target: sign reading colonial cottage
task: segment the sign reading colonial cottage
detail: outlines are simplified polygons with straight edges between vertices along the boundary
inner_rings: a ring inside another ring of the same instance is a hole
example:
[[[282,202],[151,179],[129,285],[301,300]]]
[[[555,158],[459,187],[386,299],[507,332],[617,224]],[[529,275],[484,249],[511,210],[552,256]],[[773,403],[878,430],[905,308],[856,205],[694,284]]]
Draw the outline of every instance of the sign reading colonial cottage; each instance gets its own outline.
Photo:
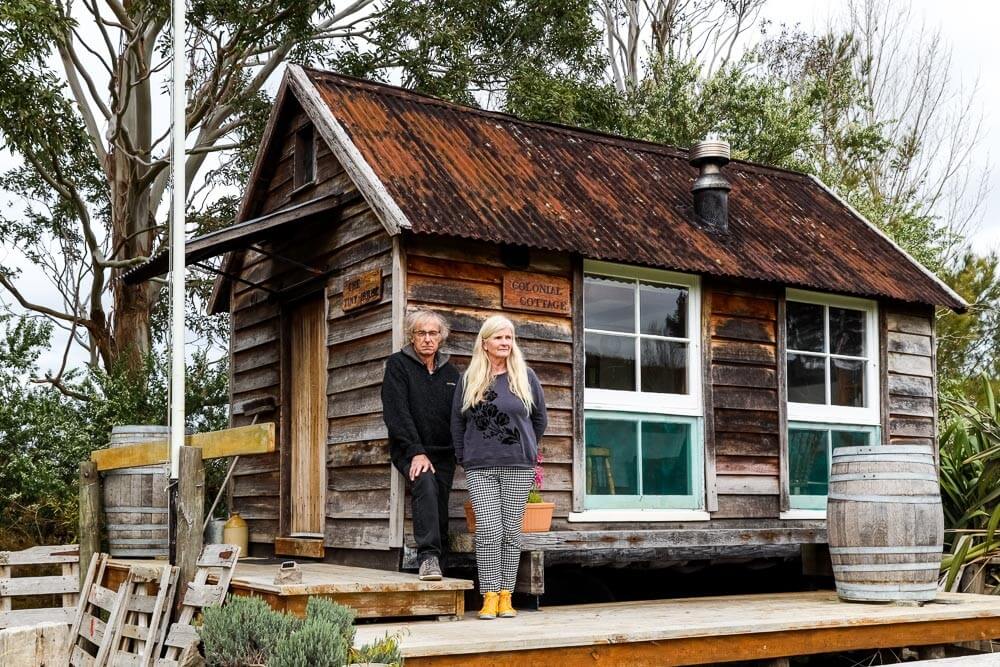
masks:
[[[342,308],[345,312],[356,309],[368,304],[380,301],[382,297],[381,278],[381,269],[374,269],[348,276],[344,278]]]
[[[563,277],[523,272],[508,271],[503,274],[503,304],[505,308],[534,311],[552,314],[567,315],[571,314],[570,280]]]

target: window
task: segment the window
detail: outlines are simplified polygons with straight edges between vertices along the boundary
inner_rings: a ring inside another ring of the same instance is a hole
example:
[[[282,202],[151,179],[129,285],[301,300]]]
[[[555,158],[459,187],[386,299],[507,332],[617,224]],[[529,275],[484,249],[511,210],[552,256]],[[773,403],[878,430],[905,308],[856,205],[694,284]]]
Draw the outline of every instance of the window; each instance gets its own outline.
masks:
[[[589,508],[692,508],[701,506],[701,451],[698,419],[638,413],[586,411],[585,416],[585,430],[587,469],[586,491]]]
[[[699,508],[703,506],[701,427],[700,304],[697,277],[589,261],[585,265],[584,292],[586,508]]]
[[[878,424],[877,345],[875,302],[843,297],[826,296],[788,290],[786,305],[786,370],[789,419],[835,423]]]
[[[316,155],[313,129],[312,125],[307,125],[297,131],[295,137],[293,173],[293,187],[297,188],[312,183],[315,178],[315,161]]]
[[[788,290],[786,297],[786,371],[788,414],[788,468],[789,502],[791,509],[825,510],[832,450],[838,447],[874,445],[879,442],[879,425],[876,306],[873,301]]]
[[[788,437],[789,499],[791,509],[825,509],[828,491],[829,477],[833,449],[840,447],[873,445],[876,441],[877,427],[790,423]]]

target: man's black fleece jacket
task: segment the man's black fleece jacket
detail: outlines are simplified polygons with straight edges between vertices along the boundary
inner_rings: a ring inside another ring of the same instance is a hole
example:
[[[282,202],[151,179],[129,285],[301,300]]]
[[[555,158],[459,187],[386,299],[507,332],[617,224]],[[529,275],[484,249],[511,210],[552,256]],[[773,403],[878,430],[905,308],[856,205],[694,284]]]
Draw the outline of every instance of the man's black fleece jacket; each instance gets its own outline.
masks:
[[[382,389],[383,418],[388,430],[390,455],[397,468],[405,471],[414,455],[425,454],[433,461],[454,461],[455,454],[450,427],[450,418],[453,395],[460,377],[459,371],[448,360],[449,356],[439,352],[435,360],[435,370],[431,373],[413,350],[409,345],[387,359]]]

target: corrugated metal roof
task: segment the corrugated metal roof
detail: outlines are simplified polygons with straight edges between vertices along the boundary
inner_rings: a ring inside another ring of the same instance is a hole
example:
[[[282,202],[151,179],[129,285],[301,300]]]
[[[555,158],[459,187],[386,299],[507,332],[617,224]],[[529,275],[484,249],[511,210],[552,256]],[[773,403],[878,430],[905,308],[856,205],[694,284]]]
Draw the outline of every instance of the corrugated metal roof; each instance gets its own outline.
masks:
[[[808,175],[736,161],[722,170],[732,184],[728,232],[711,231],[695,223],[690,187],[697,174],[685,150],[565,127],[524,121],[516,117],[459,106],[401,89],[314,70],[305,70],[328,107],[406,217],[414,233],[447,235],[577,253],[585,257],[727,277],[761,280],[827,291],[963,308],[963,301]]]

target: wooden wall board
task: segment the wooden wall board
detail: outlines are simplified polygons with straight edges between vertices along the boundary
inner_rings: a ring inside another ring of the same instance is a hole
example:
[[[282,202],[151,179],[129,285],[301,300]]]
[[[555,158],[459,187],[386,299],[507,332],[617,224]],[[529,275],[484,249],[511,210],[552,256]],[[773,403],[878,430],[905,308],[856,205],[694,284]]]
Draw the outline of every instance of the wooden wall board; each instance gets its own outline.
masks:
[[[706,352],[703,358],[706,393],[706,422],[711,424],[712,442],[715,501],[711,505],[713,519],[727,517],[747,518],[777,516],[781,493],[781,457],[783,401],[779,335],[781,325],[779,321],[780,295],[774,288],[738,285],[718,280],[705,280],[706,302],[703,318]]]
[[[413,237],[406,239],[406,297],[408,309],[425,307],[438,311],[447,318],[453,332],[443,348],[462,371],[467,366],[470,352],[482,322],[491,315],[502,313],[514,322],[519,343],[528,363],[537,374],[546,395],[549,423],[542,445],[546,478],[543,492],[547,500],[555,503],[555,517],[566,517],[574,509],[573,440],[582,441],[581,380],[574,395],[574,358],[582,358],[580,335],[575,336],[572,312],[560,314],[533,312],[504,308],[503,277],[514,275],[513,270],[503,264],[500,247],[484,243]],[[579,304],[582,263],[568,255],[531,250],[528,266],[516,270],[542,281],[560,285]],[[455,519],[464,519],[465,476],[459,469],[449,505],[449,515]],[[409,502],[403,516],[409,517]]]
[[[920,444],[937,445],[936,368],[933,309],[893,304],[881,304],[879,321],[881,369],[880,389],[883,441],[890,444]]]

